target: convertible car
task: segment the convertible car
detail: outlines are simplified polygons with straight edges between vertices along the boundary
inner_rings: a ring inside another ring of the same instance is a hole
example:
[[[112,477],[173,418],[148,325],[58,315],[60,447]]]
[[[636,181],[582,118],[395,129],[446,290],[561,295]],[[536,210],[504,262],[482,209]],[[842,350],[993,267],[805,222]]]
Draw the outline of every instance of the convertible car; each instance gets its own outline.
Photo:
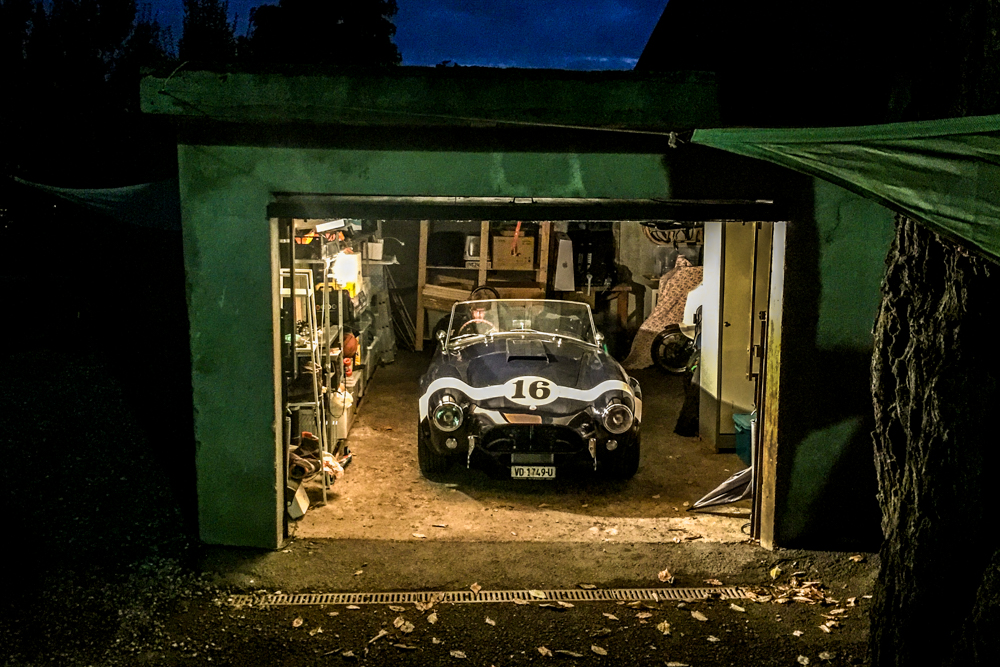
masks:
[[[439,345],[431,365],[420,381],[418,439],[418,458],[421,471],[428,479],[443,474],[455,463],[483,469],[495,476],[529,480],[550,480],[570,468],[581,468],[609,478],[630,479],[637,471],[640,455],[641,387],[603,349],[601,335],[596,332],[589,305],[570,301],[493,299],[461,302],[453,305],[448,328],[437,333]]]

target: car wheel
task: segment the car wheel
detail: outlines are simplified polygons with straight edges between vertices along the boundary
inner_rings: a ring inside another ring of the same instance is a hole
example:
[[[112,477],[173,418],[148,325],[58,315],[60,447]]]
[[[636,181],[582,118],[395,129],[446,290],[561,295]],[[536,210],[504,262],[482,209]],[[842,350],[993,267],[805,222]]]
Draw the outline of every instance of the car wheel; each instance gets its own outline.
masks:
[[[420,471],[426,478],[431,479],[438,477],[447,471],[451,463],[450,457],[438,454],[433,451],[430,442],[430,435],[422,425],[418,424],[418,460]]]
[[[609,471],[609,475],[612,479],[619,480],[627,480],[632,478],[638,470],[640,458],[640,441],[637,435],[632,445],[622,452],[620,456],[611,467]]]
[[[693,341],[681,332],[677,324],[669,326],[657,335],[651,346],[651,356],[656,367],[668,373],[678,375],[687,371],[692,356],[695,350]]]

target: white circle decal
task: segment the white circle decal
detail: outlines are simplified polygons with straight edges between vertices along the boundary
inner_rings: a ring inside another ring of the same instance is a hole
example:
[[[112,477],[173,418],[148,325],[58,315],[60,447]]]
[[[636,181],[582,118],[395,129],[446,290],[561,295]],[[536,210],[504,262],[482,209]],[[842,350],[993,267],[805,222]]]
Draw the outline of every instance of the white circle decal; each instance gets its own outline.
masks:
[[[515,403],[527,406],[534,406],[545,405],[554,401],[558,398],[558,386],[548,379],[536,376],[525,376],[508,381],[505,385],[505,397]]]

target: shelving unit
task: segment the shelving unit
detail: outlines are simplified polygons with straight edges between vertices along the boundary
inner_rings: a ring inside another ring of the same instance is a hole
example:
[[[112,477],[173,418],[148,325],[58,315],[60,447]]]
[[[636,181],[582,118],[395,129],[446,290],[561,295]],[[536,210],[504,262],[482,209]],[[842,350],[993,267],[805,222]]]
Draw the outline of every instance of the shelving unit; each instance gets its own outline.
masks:
[[[529,268],[496,268],[491,265],[491,245],[497,237],[498,227],[489,221],[469,222],[469,234],[474,235],[478,223],[479,239],[478,266],[451,266],[429,265],[427,261],[432,222],[424,219],[420,224],[420,236],[418,258],[416,325],[416,348],[421,351],[427,327],[428,312],[433,310],[448,311],[455,302],[467,299],[472,289],[478,286],[486,285],[496,288],[502,298],[540,298],[545,296],[549,265],[551,222],[526,222],[521,224],[537,232],[537,240],[533,265]]]

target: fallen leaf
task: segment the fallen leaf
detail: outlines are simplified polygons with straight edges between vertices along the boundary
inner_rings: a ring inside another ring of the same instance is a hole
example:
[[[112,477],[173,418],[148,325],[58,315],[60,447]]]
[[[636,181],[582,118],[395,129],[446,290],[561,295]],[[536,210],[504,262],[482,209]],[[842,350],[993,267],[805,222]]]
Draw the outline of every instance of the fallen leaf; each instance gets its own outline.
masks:
[[[406,608],[401,606],[395,605],[389,605],[388,608],[393,611],[398,612],[402,612],[406,611]]]
[[[689,667],[689,665],[685,663],[677,662],[667,662],[665,667]]]
[[[669,569],[665,569],[658,573],[658,577],[661,582],[665,582],[673,585],[674,580],[674,576],[670,573]]]
[[[478,594],[478,592],[483,589],[482,588],[478,583],[474,583],[470,586],[470,590],[474,593]]]
[[[418,648],[417,646],[407,645],[399,643],[394,643],[393,646],[401,649],[408,650],[414,650]]]
[[[571,603],[570,603],[563,601],[556,601],[556,605],[557,603],[560,607],[567,608],[572,608],[575,606]]]
[[[513,598],[513,603],[519,605],[528,605],[529,603],[528,601],[520,599],[515,598],[514,600]]]
[[[831,634],[831,629],[826,624],[818,626],[824,633]]]
[[[426,535],[421,533],[412,533],[412,536],[419,539],[423,539],[426,538]]]
[[[772,568],[769,572],[770,575],[773,581],[775,579],[780,575],[782,571],[780,567],[776,565],[776,566]]]
[[[856,606],[856,602],[857,598],[855,597],[851,597],[847,599],[847,605],[851,607]]]
[[[597,631],[593,633],[591,633],[590,637],[605,637],[610,635],[614,632],[609,628],[602,628]]]
[[[653,499],[659,499],[661,497],[660,494],[657,494],[652,496]]]
[[[554,656],[551,650],[544,646],[540,646],[536,648],[542,656],[549,657]]]
[[[435,645],[442,643],[442,641],[435,637],[432,637],[432,644],[436,644]]]
[[[871,595],[862,595],[861,597],[864,599],[872,599],[873,596]]]
[[[849,557],[850,560],[856,562],[862,562],[865,560],[865,556],[860,554],[856,554]]]
[[[829,611],[830,616],[831,615],[837,615],[846,613],[847,610],[843,608],[838,608]]]
[[[513,536],[517,536],[517,533],[513,531],[511,531],[511,535]]]
[[[433,524],[432,527],[443,528],[447,527],[449,525],[445,523],[436,523],[438,524]]]
[[[721,640],[717,637],[710,635],[707,638],[708,641],[713,642],[717,642]]]
[[[685,507],[691,506],[689,501],[685,501],[685,502],[681,504]]]
[[[292,621],[292,627],[297,627],[295,628],[302,626],[303,622],[303,618],[299,617],[298,617]]]
[[[801,637],[804,633],[802,631],[798,630],[792,632],[792,634],[797,637]]]
[[[328,612],[328,615],[331,616],[338,616],[340,612],[334,611],[330,612]]]
[[[656,626],[657,630],[661,632],[662,634],[667,635],[671,635],[671,630],[670,625],[668,621],[664,620]]]
[[[739,612],[745,612],[746,610],[742,607],[734,603],[730,603],[729,608],[732,610]]]
[[[596,645],[591,645],[591,649],[595,654],[602,655],[602,656],[607,655],[607,650],[601,647]]]
[[[364,570],[358,570],[354,572],[354,576],[358,576],[364,573]]]
[[[556,650],[555,653],[557,654],[569,656],[575,658],[581,658],[585,656],[583,654],[567,650]]]
[[[593,590],[597,588],[597,586],[592,584],[588,584],[580,583],[582,584],[578,584],[578,587],[585,590]]]
[[[603,615],[611,620],[619,620],[618,617],[613,614],[605,612],[604,611]]]
[[[436,613],[433,612],[427,616],[427,620],[429,624],[434,624],[438,621],[438,617]]]
[[[565,608],[557,604],[549,603],[542,603],[537,606],[541,607],[554,609],[560,612],[565,611]]]
[[[451,650],[450,655],[455,658],[461,659],[465,659],[467,657],[465,653],[463,651],[457,650]]]
[[[355,605],[350,605],[346,606],[346,609],[353,610],[359,610],[360,608],[359,606]]]
[[[496,625],[496,622],[492,619],[488,617],[485,617],[485,623],[489,625],[494,626]]]
[[[799,664],[804,666],[809,665],[809,658],[805,656],[801,655],[797,656],[797,661]]]
[[[704,622],[709,620],[705,615],[698,611],[692,611],[691,616],[695,619]]]
[[[546,594],[539,590],[535,590],[533,589],[528,591],[529,595],[533,598],[540,599],[546,599]]]
[[[837,655],[832,652],[825,651],[820,653],[818,657],[822,660],[828,661],[833,659]]]
[[[640,619],[646,619],[652,617],[652,614],[648,612],[640,612],[636,614],[636,617]]]
[[[355,654],[350,650],[346,650],[348,651],[344,651],[341,655],[344,657],[351,658],[355,657]]]
[[[317,626],[309,631],[309,636],[314,636],[319,633],[322,633],[323,631],[321,627]]]
[[[549,504],[545,503],[542,503],[537,506],[540,508],[544,508],[549,507]]]
[[[723,584],[720,580],[716,579],[708,579],[704,582],[712,586],[722,586]]]
[[[383,637],[389,634],[385,629],[380,629],[377,635],[370,640],[369,640],[368,644],[372,644],[373,643],[382,637]]]

